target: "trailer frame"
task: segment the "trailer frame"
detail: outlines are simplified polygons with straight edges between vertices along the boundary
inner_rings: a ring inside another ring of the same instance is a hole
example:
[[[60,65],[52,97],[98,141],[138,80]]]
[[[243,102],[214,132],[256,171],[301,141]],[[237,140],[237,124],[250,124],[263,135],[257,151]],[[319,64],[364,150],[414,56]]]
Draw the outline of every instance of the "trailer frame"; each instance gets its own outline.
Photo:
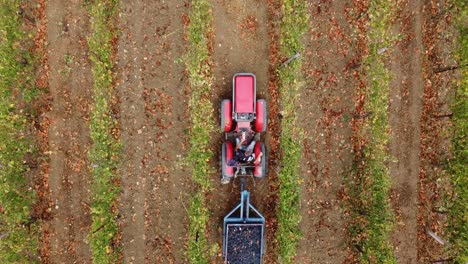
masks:
[[[265,219],[261,213],[252,205],[250,203],[250,195],[249,191],[243,190],[243,183],[242,181],[241,194],[241,200],[239,204],[233,209],[224,217],[223,240],[223,258],[225,263],[228,263],[229,254],[228,249],[229,235],[229,231],[230,227],[246,227],[259,226],[261,227],[260,248],[260,261],[258,264],[262,263],[265,247],[264,249],[265,223]],[[242,180],[245,178],[241,178]]]

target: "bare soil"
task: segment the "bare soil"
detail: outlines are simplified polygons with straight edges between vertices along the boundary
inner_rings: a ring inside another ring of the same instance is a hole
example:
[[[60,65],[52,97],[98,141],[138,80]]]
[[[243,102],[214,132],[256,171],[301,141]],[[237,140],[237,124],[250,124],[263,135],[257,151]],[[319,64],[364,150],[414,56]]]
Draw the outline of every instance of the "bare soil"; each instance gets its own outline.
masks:
[[[186,152],[185,139],[188,126],[185,110],[187,106],[187,97],[185,93],[186,80],[184,73],[184,65],[175,63],[184,53],[184,39],[183,16],[188,10],[187,1],[122,1],[119,27],[121,35],[117,45],[117,66],[119,70],[117,87],[120,110],[121,140],[123,145],[124,161],[122,168],[122,194],[120,202],[123,259],[124,263],[185,263],[184,255],[188,221],[185,209],[191,190],[189,173],[183,165],[183,158]]]
[[[389,119],[391,130],[391,136],[390,153],[395,161],[389,163],[390,169],[390,175],[393,183],[392,190],[392,205],[395,211],[396,224],[392,236],[395,255],[399,263],[416,263],[418,242],[417,233],[417,220],[418,186],[420,162],[420,138],[421,134],[420,123],[424,85],[422,66],[422,59],[424,50],[422,42],[423,3],[419,1],[404,1],[399,4],[400,9],[397,15],[394,35],[401,33],[402,39],[391,49],[390,62],[391,72],[393,79],[390,85],[390,96]]]
[[[40,155],[49,153],[49,140],[48,140],[50,121],[47,115],[51,108],[50,104],[51,98],[49,93],[48,72],[48,57],[46,45],[47,41],[47,23],[45,9],[45,0],[31,1],[25,8],[31,10],[31,17],[34,17],[36,32],[34,39],[34,51],[38,59],[38,64],[36,70],[36,80],[35,85],[44,93],[34,103],[32,108],[36,110],[36,114],[35,119],[32,123],[32,131],[34,132]],[[49,184],[49,173],[50,169],[48,160],[43,159],[37,161],[38,167],[30,172],[34,174],[35,182],[35,188],[37,196],[37,202],[34,207],[34,212],[35,216],[44,221],[49,221],[51,218],[51,212],[53,205],[51,199]],[[40,226],[40,240],[39,257],[42,263],[50,263],[50,237],[48,223]]]
[[[52,219],[43,226],[44,232],[48,234],[50,246],[49,261],[53,263],[91,263],[91,253],[86,239],[91,222],[89,209],[90,197],[90,183],[91,179],[87,158],[90,142],[88,125],[91,94],[92,77],[90,64],[88,60],[88,50],[86,37],[90,34],[89,17],[81,2],[77,1],[67,1],[49,0],[45,6],[45,18],[47,22],[47,31],[46,35],[48,63],[47,67],[49,93],[51,98],[50,111],[45,115],[50,123],[48,133],[49,153],[49,175],[50,199],[53,203],[52,214]]]
[[[297,262],[302,263],[342,263],[347,253],[346,224],[342,208],[341,197],[345,175],[349,173],[351,166],[351,132],[350,121],[353,114],[354,104],[353,96],[356,83],[352,74],[353,70],[347,67],[355,55],[354,47],[355,43],[351,37],[354,31],[353,26],[346,19],[346,8],[350,7],[353,1],[321,1],[309,5],[309,29],[304,38],[306,48],[303,57],[303,72],[306,82],[299,95],[299,126],[304,130],[303,153],[300,170],[303,179],[301,201],[301,211],[302,219],[300,226],[304,236],[299,244]]]
[[[457,77],[457,70],[450,71],[436,72],[440,69],[457,64],[453,53],[455,49],[457,33],[452,24],[452,13],[450,9],[450,2],[439,0],[426,1],[423,7],[423,31],[422,39],[425,57],[422,62],[423,74],[425,81],[424,89],[423,106],[420,123],[421,127],[421,147],[419,180],[418,229],[418,262],[422,263],[433,262],[447,258],[445,247],[427,234],[428,230],[432,231],[444,240],[447,240],[447,216],[444,212],[445,202],[451,196],[450,189],[450,176],[446,171],[446,163],[450,156],[450,132],[451,124],[449,107],[454,94],[454,81]]]

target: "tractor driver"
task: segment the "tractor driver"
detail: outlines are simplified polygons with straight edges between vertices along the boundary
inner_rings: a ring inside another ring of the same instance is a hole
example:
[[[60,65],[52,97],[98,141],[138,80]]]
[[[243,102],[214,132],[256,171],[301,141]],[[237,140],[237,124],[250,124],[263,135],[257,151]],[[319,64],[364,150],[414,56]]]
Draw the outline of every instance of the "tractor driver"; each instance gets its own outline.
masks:
[[[245,152],[247,154],[245,155],[250,155],[252,152],[254,148],[256,141],[252,139],[250,143],[248,143],[249,141],[247,138],[247,132],[243,131],[241,132],[240,133],[240,140],[237,136],[236,139],[236,146],[235,151],[240,150]]]
[[[260,164],[263,153],[261,151],[258,156],[259,157],[255,157],[255,153],[253,151],[256,141],[252,139],[250,143],[248,143],[247,134],[247,132],[243,131],[241,134],[240,139],[236,138],[235,158],[237,162],[244,163],[249,163],[253,162],[254,166]]]

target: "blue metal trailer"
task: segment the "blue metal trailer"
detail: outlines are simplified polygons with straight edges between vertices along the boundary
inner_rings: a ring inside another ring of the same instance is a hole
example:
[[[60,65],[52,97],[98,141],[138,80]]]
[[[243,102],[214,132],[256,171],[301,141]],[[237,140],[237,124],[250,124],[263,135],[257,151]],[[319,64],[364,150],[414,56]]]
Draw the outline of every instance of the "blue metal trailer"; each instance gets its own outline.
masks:
[[[264,251],[265,219],[257,209],[250,204],[250,192],[243,190],[241,192],[241,202],[225,216],[224,220],[223,241],[223,254],[224,262],[228,264],[261,264],[263,259]]]

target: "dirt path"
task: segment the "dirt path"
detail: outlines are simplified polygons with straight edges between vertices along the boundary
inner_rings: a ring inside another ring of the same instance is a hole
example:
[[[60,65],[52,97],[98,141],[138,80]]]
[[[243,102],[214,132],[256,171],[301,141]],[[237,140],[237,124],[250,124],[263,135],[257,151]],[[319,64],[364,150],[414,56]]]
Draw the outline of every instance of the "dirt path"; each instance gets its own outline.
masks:
[[[249,3],[239,0],[214,0],[213,5],[214,24],[213,63],[213,72],[215,79],[213,103],[217,114],[219,113],[219,105],[222,99],[232,98],[232,75],[238,72],[251,72],[255,74],[257,79],[257,98],[266,98],[270,104],[269,83],[270,78],[269,71],[269,49],[270,45],[269,28],[268,8],[266,1],[256,1]],[[209,208],[212,215],[210,220],[213,224],[210,229],[210,243],[218,243],[221,247],[222,235],[222,220],[224,216],[240,200],[240,192],[239,181],[236,186],[230,184],[225,186],[220,184],[219,176],[217,173],[212,185],[214,190],[209,198]],[[268,195],[268,188],[271,183],[268,177],[258,181],[255,187],[249,182],[246,188],[251,191],[252,202],[267,218],[275,212],[266,212],[266,199]],[[217,160],[219,155],[221,143],[221,133],[217,133],[214,148]],[[266,247],[270,248],[272,239],[268,239]],[[221,258],[217,258],[217,263],[222,263]],[[271,150],[271,146],[267,143],[267,149]],[[269,117],[275,117],[270,111]],[[270,172],[275,170],[270,166]],[[269,141],[264,138],[264,143]],[[219,116],[216,123],[219,124]]]
[[[346,229],[340,194],[343,187],[343,181],[345,174],[349,172],[351,164],[351,132],[350,121],[353,109],[353,95],[356,84],[351,71],[347,66],[353,57],[353,44],[350,36],[354,30],[346,20],[345,9],[351,5],[352,1],[328,1],[311,4],[308,12],[311,18],[309,22],[309,31],[305,34],[304,75],[306,79],[306,84],[299,98],[300,109],[299,124],[305,132],[304,153],[301,163],[301,174],[304,180],[301,199],[302,209],[302,221],[300,225],[304,235],[298,246],[298,263],[342,263],[346,255]]]
[[[48,57],[46,45],[47,41],[47,22],[45,9],[46,5],[44,0],[28,2],[30,9],[35,10],[36,34],[34,40],[34,48],[37,55],[41,58],[38,62],[35,85],[44,92],[36,101],[32,107],[37,111],[37,116],[33,123],[38,149],[42,156],[48,154],[50,149],[48,140],[50,121],[47,114],[50,110],[50,102],[51,98],[49,95]],[[36,215],[41,215],[44,221],[50,220],[52,205],[49,184],[49,172],[50,168],[48,160],[42,159],[38,164],[38,168],[30,172],[35,174],[35,185],[38,201],[34,209]],[[40,241],[39,252],[42,263],[50,263],[50,237],[48,224],[43,224],[40,228]]]
[[[422,72],[422,53],[424,49],[422,42],[422,1],[406,1],[400,5],[401,10],[396,23],[396,30],[403,35],[403,39],[393,48],[391,56],[391,72],[393,79],[390,85],[390,96],[389,119],[391,130],[390,153],[397,161],[390,163],[390,177],[393,181],[392,193],[394,197],[392,204],[396,214],[396,225],[391,239],[395,249],[395,255],[399,263],[417,263],[417,248],[418,242],[417,233],[418,189],[420,158],[420,122],[422,107],[422,100],[424,89],[424,84]]]
[[[145,119],[143,93],[143,87],[141,79],[141,65],[143,56],[138,48],[142,46],[143,40],[142,32],[143,26],[142,16],[143,8],[141,1],[134,1],[122,3],[119,29],[122,31],[118,42],[116,66],[122,71],[118,78],[117,90],[120,103],[121,140],[123,147],[123,159],[121,183],[122,193],[119,210],[122,216],[120,226],[122,234],[123,263],[144,263],[145,251],[145,220],[144,211],[146,176],[143,171],[142,161],[144,154],[145,141],[142,135]]]
[[[187,99],[184,90],[186,84],[183,65],[174,62],[184,54],[183,25],[182,15],[188,10],[186,1],[134,1],[122,3],[119,29],[122,33],[118,43],[117,62],[120,72],[118,78],[118,93],[120,102],[122,139],[125,154],[122,172],[122,187],[123,191],[120,204],[123,256],[124,263],[183,263],[188,220],[183,203],[188,200],[190,176],[183,168],[181,159],[185,149],[185,130],[187,126],[185,112]]]
[[[458,71],[450,71],[436,72],[440,69],[458,64],[453,54],[456,44],[457,28],[453,23],[451,2],[440,0],[424,1],[422,24],[423,31],[422,40],[425,49],[422,65],[425,83],[421,118],[420,122],[421,128],[421,155],[419,172],[418,233],[418,263],[433,263],[449,257],[447,249],[426,233],[430,230],[446,240],[448,238],[447,215],[444,211],[451,196],[451,181],[446,164],[451,155],[449,147],[451,143],[451,128],[450,109],[451,101],[454,95],[454,81],[457,77]]]
[[[184,77],[184,67],[183,63],[175,64],[175,60],[179,58],[184,54],[183,23],[183,14],[188,11],[186,1],[162,1],[162,3],[148,3],[148,14],[144,28],[154,28],[148,33],[147,48],[145,45],[145,53],[148,58],[144,64],[143,73],[144,93],[148,132],[146,139],[146,153],[154,153],[153,157],[145,155],[146,167],[146,174],[151,178],[147,189],[150,194],[146,204],[147,224],[147,232],[149,236],[147,243],[147,256],[150,263],[179,263],[183,263],[188,220],[184,207],[189,199],[191,179],[187,170],[182,165],[183,154],[187,152],[185,144],[185,132],[188,127],[188,119],[184,112],[187,107],[188,100],[184,89],[187,83]],[[154,33],[150,37],[149,33]]]
[[[90,90],[92,83],[91,69],[88,59],[86,38],[89,34],[89,18],[81,1],[71,1],[49,0],[46,5],[47,33],[46,38],[48,43],[49,85],[51,100],[51,109],[48,115],[50,122],[48,137],[50,149],[50,171],[49,180],[51,195],[51,199],[54,204],[52,211],[53,218],[49,223],[45,223],[46,229],[50,236],[50,262],[55,263],[91,263],[91,254],[86,239],[91,221],[89,212],[90,194],[90,173],[88,169],[87,156],[90,144],[88,125],[89,116]]]

